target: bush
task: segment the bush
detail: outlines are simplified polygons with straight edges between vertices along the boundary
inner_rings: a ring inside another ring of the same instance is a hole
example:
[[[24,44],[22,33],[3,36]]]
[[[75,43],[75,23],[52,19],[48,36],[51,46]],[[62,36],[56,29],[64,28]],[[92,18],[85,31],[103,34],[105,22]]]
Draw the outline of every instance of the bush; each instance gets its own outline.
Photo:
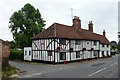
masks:
[[[23,58],[23,50],[19,50],[11,49],[10,52],[10,58],[9,56],[10,60],[22,60]]]

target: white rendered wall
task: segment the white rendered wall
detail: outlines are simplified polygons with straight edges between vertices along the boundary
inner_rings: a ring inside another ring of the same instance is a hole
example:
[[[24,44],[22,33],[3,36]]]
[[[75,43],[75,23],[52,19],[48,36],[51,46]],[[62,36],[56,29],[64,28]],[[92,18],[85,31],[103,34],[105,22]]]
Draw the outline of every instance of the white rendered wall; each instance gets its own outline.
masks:
[[[56,62],[61,62],[65,61],[65,60],[60,60],[60,52],[66,52],[66,62],[67,61],[70,61],[70,54],[69,49],[72,48],[73,48],[73,52],[71,52],[71,61],[82,59],[95,58],[94,53],[94,51],[90,51],[92,47],[93,48],[94,48],[95,51],[100,50],[100,55],[98,56],[102,57],[101,52],[101,51],[105,51],[105,52],[104,52],[106,56],[106,50],[107,52],[108,50],[110,55],[110,46],[107,48],[107,45],[105,45],[104,49],[98,40],[97,43],[97,45],[94,45],[94,41],[82,40],[80,40],[80,45],[76,45],[75,42],[75,40],[66,40],[66,45],[63,45],[59,44],[59,39],[55,39],[55,62],[58,63]],[[32,44],[33,58],[35,60],[52,61],[50,62],[54,61],[54,39],[40,39],[38,40],[33,40]],[[81,58],[76,58],[76,51],[80,51],[80,57]],[[52,56],[48,56],[48,51],[46,50],[52,50]],[[57,47],[61,47],[62,48],[61,50],[57,52],[56,49],[57,51]],[[87,51],[81,51],[83,48],[86,48]]]
[[[32,52],[31,47],[24,47],[24,60],[31,61],[32,61]],[[30,50],[31,54],[29,56],[29,52]],[[25,52],[25,51],[27,51],[26,55]]]

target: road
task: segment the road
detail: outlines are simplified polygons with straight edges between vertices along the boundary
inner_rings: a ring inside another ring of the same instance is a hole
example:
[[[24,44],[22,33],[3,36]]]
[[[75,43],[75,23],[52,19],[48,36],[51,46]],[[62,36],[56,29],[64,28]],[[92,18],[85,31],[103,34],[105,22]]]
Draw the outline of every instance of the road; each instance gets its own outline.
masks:
[[[14,66],[15,66],[21,70],[25,74],[22,74],[20,78],[118,78],[118,56],[120,57],[120,55],[118,55],[116,56],[114,56],[109,58],[105,58],[94,60],[79,62],[77,62],[65,64],[52,65],[48,64],[29,64],[25,63],[11,62],[9,63],[12,64]]]

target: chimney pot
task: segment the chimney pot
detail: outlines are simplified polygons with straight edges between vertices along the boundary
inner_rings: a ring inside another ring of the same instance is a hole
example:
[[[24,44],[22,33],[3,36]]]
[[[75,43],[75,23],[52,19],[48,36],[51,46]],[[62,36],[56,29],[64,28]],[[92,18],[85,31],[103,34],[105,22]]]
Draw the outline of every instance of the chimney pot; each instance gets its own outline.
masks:
[[[106,37],[106,33],[104,28],[103,32],[103,36]]]
[[[73,23],[73,27],[77,30],[81,30],[81,20],[78,18],[80,17],[74,16]]]
[[[89,21],[89,25],[88,23],[89,29],[92,33],[93,31],[93,25],[92,21]]]
[[[74,19],[77,19],[77,16],[74,16]]]

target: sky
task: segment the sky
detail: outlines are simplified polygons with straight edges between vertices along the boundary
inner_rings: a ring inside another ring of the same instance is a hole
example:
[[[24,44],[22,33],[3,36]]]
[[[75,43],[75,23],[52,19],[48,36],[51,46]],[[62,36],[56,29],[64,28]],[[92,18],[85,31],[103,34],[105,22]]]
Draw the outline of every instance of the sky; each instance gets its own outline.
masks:
[[[84,29],[88,29],[88,25],[89,21],[93,20],[93,26],[94,32],[99,34],[103,34],[103,30],[105,29],[106,33],[106,37],[107,37],[109,41],[116,41],[118,42],[118,6],[118,1],[120,0],[1,0],[0,3],[0,39],[11,41],[13,40],[13,37],[8,26],[10,25],[9,23],[9,19],[14,12],[20,10],[25,4],[29,3],[35,7],[35,9],[39,9],[40,13],[41,13],[42,17],[46,22],[45,24],[46,24],[45,28],[47,28],[54,23],[54,22],[63,24],[72,26],[70,25],[74,24],[72,22],[71,12],[70,8],[74,9],[73,10],[73,16],[78,16],[81,20],[82,28]]]

